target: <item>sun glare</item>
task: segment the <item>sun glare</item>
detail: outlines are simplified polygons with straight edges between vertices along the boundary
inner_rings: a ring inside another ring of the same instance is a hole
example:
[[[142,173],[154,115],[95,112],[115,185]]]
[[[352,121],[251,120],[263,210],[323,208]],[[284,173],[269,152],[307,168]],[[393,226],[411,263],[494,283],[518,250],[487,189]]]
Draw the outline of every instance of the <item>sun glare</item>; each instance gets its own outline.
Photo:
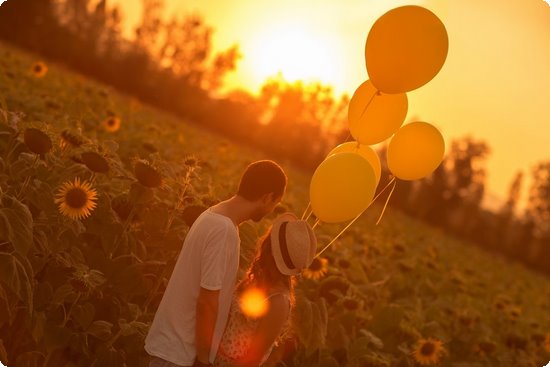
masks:
[[[317,80],[327,84],[338,84],[341,79],[340,75],[341,69],[336,42],[327,35],[318,34],[302,25],[285,24],[276,26],[259,31],[248,56],[257,78],[263,79],[281,73],[287,81],[304,80],[308,81]]]
[[[257,288],[250,288],[243,292],[241,296],[240,302],[240,306],[243,313],[248,316],[254,318],[263,316],[268,310],[268,304],[266,300],[266,294],[261,290]]]

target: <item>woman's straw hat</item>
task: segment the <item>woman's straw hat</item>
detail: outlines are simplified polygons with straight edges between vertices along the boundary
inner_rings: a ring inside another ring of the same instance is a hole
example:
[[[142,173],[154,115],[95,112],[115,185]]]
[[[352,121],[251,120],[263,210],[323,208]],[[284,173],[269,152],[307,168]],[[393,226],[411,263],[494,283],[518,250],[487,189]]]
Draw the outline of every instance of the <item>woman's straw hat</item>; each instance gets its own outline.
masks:
[[[289,275],[295,275],[310,265],[315,255],[317,245],[317,241],[314,232],[308,223],[303,220],[299,220],[293,213],[284,213],[273,222],[271,234],[271,241],[272,251],[277,267],[282,274]]]

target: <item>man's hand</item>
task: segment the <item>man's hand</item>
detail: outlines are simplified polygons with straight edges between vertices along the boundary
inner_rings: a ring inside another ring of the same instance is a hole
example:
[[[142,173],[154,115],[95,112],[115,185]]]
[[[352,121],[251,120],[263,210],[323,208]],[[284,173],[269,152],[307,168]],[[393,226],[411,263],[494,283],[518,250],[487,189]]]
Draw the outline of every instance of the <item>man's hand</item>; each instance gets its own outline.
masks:
[[[192,367],[209,367],[213,365],[209,363],[205,363],[201,362],[197,359],[195,359],[195,361]]]

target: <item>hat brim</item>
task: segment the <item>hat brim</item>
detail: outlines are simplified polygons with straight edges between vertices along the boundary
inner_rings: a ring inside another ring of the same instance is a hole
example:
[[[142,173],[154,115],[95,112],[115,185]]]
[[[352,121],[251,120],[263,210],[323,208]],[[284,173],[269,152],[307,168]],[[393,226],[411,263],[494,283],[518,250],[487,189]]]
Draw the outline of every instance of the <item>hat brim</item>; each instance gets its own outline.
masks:
[[[300,273],[301,269],[291,269],[287,267],[283,259],[282,253],[279,245],[273,245],[280,243],[279,238],[279,233],[280,227],[284,222],[288,222],[298,220],[298,217],[292,213],[288,212],[281,215],[275,219],[272,226],[271,235],[271,246],[273,255],[276,265],[278,269],[282,274],[289,275],[296,275]]]

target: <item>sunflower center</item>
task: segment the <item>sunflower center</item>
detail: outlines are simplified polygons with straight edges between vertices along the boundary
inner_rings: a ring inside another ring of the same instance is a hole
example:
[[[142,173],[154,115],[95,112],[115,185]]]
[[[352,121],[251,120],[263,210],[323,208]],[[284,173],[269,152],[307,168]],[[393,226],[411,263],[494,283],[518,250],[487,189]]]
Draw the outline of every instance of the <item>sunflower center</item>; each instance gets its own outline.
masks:
[[[423,344],[420,349],[421,354],[425,356],[430,356],[434,354],[435,350],[435,346],[433,343],[429,342],[428,342],[424,344]]]
[[[34,69],[36,72],[40,72],[42,69],[42,67],[40,65],[36,65]]]
[[[80,188],[72,188],[67,192],[65,197],[65,201],[67,205],[73,208],[80,208],[85,207],[86,203],[87,203],[88,197],[85,191]]]
[[[322,267],[321,261],[316,258],[315,258],[309,267],[310,270],[313,271],[319,271],[323,268]]]
[[[116,124],[115,120],[111,118],[111,119],[108,120],[107,124],[110,126],[114,126]]]

